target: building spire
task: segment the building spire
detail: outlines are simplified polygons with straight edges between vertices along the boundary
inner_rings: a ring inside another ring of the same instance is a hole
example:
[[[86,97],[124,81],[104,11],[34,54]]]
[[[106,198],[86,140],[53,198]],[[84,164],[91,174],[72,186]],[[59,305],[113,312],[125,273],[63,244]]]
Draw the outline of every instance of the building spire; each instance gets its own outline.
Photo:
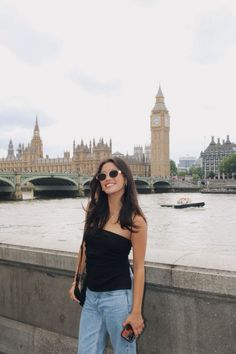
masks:
[[[153,112],[166,111],[167,111],[164,100],[164,96],[162,92],[161,86],[159,85],[158,93],[157,93],[156,97],[156,101],[155,105],[153,109]]]
[[[157,92],[156,98],[159,97],[164,98],[164,96],[161,89],[161,87],[159,84],[158,94]]]
[[[15,157],[14,152],[14,148],[13,144],[12,139],[10,139],[8,147],[8,152],[7,159],[14,159]]]
[[[39,136],[39,131],[38,118],[36,114],[36,118],[34,130],[34,136]]]

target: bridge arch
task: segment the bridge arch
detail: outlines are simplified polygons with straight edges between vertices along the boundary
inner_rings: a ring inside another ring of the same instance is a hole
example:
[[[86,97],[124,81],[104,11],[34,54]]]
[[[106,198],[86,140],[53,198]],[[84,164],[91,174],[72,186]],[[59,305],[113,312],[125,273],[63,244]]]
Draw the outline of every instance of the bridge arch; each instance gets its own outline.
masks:
[[[135,178],[134,179],[136,187],[138,193],[142,194],[151,193],[151,188],[148,182],[147,181],[140,178],[139,179]]]
[[[34,185],[39,185],[40,180],[42,183],[42,185],[46,185],[46,183],[51,182],[56,183],[56,185],[69,185],[78,187],[78,183],[71,178],[67,176],[56,176],[53,175],[49,176],[31,176],[27,178],[26,178],[22,181],[21,186],[25,185],[28,182],[32,183]],[[64,180],[64,182],[66,181],[68,183],[62,183]]]
[[[168,192],[171,190],[171,186],[169,182],[164,180],[158,180],[153,183],[153,189],[155,193],[159,193]]]
[[[90,179],[86,179],[83,183],[83,191],[86,196],[88,196],[90,192],[90,183],[92,179],[91,177]]]
[[[21,188],[24,188],[30,182],[33,186],[34,196],[38,198],[49,198],[47,197],[53,198],[76,197],[79,195],[78,184],[75,180],[67,176],[59,176],[50,175],[46,176],[31,176],[26,178],[22,180],[21,184]]]
[[[4,177],[0,177],[0,186],[3,187],[10,187],[8,186],[12,187],[13,192],[15,190],[15,186],[14,182],[13,182],[10,180]]]

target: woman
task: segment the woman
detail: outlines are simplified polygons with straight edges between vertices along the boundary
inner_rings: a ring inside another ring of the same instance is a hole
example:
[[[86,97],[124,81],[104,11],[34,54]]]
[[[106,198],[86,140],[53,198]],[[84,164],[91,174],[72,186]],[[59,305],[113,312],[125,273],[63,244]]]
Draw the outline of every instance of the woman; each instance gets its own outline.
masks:
[[[136,189],[132,174],[127,164],[121,158],[110,158],[100,163],[97,172],[90,183],[91,193],[91,198],[86,211],[84,252],[86,257],[87,284],[86,299],[81,314],[79,336],[78,354],[104,354],[107,338],[109,336],[115,354],[136,354],[136,345],[135,341],[131,343],[125,340],[120,334],[125,325],[130,324],[136,337],[140,335],[144,327],[144,323],[141,310],[144,286],[144,260],[146,247],[147,231],[146,220],[138,204]],[[128,258],[131,247],[133,251],[133,273],[130,268]],[[76,301],[74,294],[74,281],[70,290],[70,297]]]

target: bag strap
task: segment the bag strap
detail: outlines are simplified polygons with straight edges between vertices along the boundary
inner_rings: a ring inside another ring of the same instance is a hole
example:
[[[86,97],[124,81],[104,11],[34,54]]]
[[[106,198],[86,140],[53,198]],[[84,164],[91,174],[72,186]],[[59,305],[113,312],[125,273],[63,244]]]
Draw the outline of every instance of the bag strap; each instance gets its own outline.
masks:
[[[78,276],[80,267],[81,267],[83,258],[83,245],[85,237],[84,233],[83,235],[82,242],[81,241],[80,250],[80,258],[78,264],[78,265],[76,273],[76,277]]]

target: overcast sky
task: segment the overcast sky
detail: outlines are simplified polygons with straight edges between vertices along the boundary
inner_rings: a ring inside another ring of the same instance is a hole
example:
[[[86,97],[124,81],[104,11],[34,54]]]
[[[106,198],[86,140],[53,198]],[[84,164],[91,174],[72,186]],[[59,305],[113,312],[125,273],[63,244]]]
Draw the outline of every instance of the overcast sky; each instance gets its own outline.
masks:
[[[232,142],[236,142],[236,106],[235,102],[236,64],[236,0],[85,0],[0,0],[0,156],[5,157],[9,139],[12,137],[15,149],[19,142],[28,143],[32,136],[36,113],[38,116],[40,131],[44,146],[44,154],[48,154],[52,157],[61,156],[66,149],[72,151],[73,138],[78,144],[82,138],[87,143],[94,138],[98,140],[101,136],[107,141],[111,138],[113,142],[113,152],[132,153],[134,145],[150,144],[150,114],[155,102],[155,97],[160,83],[165,98],[165,102],[170,114],[170,156],[177,162],[180,156],[189,155],[198,157],[200,153],[209,143],[212,135],[225,139],[228,133]]]

